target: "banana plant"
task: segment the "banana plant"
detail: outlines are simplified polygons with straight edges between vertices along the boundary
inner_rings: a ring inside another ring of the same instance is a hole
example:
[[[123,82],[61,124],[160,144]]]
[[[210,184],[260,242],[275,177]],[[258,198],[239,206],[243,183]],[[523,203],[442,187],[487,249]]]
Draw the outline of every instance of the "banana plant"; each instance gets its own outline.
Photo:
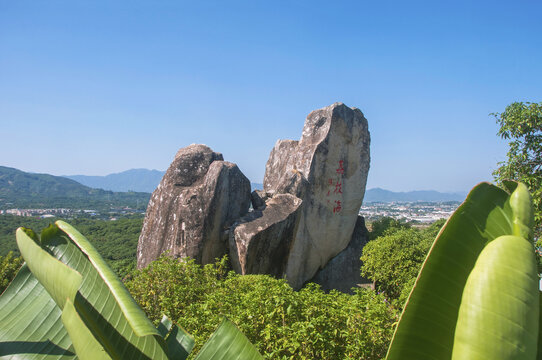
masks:
[[[525,185],[507,182],[504,190],[488,183],[479,184],[469,194],[465,201],[448,220],[438,235],[420,271],[400,319],[387,355],[387,360],[406,359],[449,359],[458,360],[481,359],[542,359],[540,348],[540,293],[536,259],[533,246],[533,210],[529,193]]]
[[[70,225],[62,221],[43,230],[39,236],[29,229],[19,228],[16,233],[17,243],[25,263],[11,283],[0,297],[0,358],[14,359],[186,359],[194,345],[194,340],[188,333],[164,316],[157,329],[133,299],[122,283],[86,238]],[[252,343],[226,318],[195,358],[199,360],[216,359],[262,359]]]

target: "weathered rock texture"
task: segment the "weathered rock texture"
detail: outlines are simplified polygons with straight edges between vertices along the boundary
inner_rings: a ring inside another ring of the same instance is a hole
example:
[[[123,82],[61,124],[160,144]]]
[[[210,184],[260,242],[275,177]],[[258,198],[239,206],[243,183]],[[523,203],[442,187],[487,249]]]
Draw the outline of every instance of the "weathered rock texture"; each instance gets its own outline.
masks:
[[[369,151],[370,141],[367,121],[359,109],[348,107],[340,102],[312,112],[307,117],[300,141],[279,140],[272,151],[266,166],[264,181],[264,188],[267,193],[274,195],[287,193],[300,197],[303,202],[299,215],[299,223],[290,248],[285,273],[288,282],[295,288],[299,288],[332,258],[341,252],[349,244],[364,195],[370,159]]]
[[[139,240],[137,254],[138,268],[144,267],[167,250],[173,257],[193,257],[198,263],[207,264],[227,253],[228,243],[228,229],[235,220],[246,214],[250,205],[250,182],[241,172],[235,164],[223,161],[222,154],[214,152],[205,145],[191,145],[179,150],[157,189],[152,194]]]
[[[364,194],[370,160],[369,151],[370,140],[367,121],[360,110],[336,103],[330,106],[314,111],[307,116],[300,141],[279,140],[271,152],[266,168],[263,191],[250,192],[250,183],[234,164],[224,162],[222,156],[203,145],[192,145],[179,151],[162,181],[151,197],[138,246],[138,267],[144,267],[166,250],[176,257],[192,257],[199,263],[206,264],[228,252],[234,269],[242,274],[261,273],[285,278],[297,290],[321,269],[314,279],[327,290],[333,288],[348,291],[360,281],[359,273],[361,249],[366,240],[363,218],[357,218]],[[247,214],[251,202],[255,211]]]
[[[266,191],[258,190],[254,190],[251,194],[251,200],[253,209],[259,209],[265,207],[265,201],[266,201],[268,197],[267,193],[264,192]]]
[[[363,263],[360,258],[362,254],[362,249],[369,240],[368,234],[363,216],[358,216],[351,240],[347,247],[336,256],[329,261],[323,269],[319,270],[315,276],[311,281],[320,284],[322,288],[325,292],[335,289],[345,293],[351,293],[353,288],[361,284],[368,284],[372,282],[362,277],[360,273],[360,269]]]
[[[267,201],[265,206],[250,213],[233,225],[230,232],[229,242],[231,263],[235,271],[241,274],[267,274],[279,277],[283,276],[292,240],[295,234],[299,218],[298,214],[302,201],[298,198],[289,194],[279,194]]]

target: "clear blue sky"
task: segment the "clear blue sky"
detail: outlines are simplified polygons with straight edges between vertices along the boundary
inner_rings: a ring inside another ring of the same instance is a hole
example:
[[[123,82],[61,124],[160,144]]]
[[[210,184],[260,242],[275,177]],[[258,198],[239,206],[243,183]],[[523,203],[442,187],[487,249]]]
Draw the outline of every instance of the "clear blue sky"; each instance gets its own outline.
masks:
[[[399,191],[426,189],[464,192],[480,181],[492,179],[491,172],[506,154],[507,144],[496,137],[497,126],[488,113],[501,111],[512,101],[542,101],[542,1],[335,1],[121,1],[50,1],[0,0],[0,165],[57,175],[68,174],[104,175],[133,168],[166,169],[179,148],[195,143],[204,143],[224,154],[225,159],[236,163],[253,182],[261,182],[270,150],[278,138],[299,139],[305,117],[310,111],[339,101],[362,110],[367,118],[372,138],[369,186]]]

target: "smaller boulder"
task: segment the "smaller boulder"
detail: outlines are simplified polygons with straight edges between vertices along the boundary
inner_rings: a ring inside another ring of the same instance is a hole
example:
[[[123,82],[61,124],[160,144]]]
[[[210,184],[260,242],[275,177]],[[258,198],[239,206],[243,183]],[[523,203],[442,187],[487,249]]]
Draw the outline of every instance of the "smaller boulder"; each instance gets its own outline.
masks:
[[[302,203],[301,199],[289,194],[279,194],[268,200],[263,208],[253,211],[231,226],[229,241],[230,257],[232,265],[235,271],[241,274],[267,274],[277,277],[283,277],[291,243],[297,227],[298,219],[298,212]]]

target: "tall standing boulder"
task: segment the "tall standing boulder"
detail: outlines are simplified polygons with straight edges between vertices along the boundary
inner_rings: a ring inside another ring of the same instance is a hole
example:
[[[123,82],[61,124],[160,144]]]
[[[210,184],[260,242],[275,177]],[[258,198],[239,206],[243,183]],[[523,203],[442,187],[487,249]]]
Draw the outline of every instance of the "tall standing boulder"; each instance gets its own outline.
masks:
[[[152,195],[147,210],[137,249],[137,262],[138,268],[144,267],[168,250],[173,257],[190,257],[202,264],[210,263],[228,252],[228,229],[234,221],[247,213],[250,205],[250,183],[235,164],[224,161],[222,155],[213,151],[205,145],[191,145],[179,150],[159,185]]]
[[[299,215],[299,223],[290,248],[285,273],[289,283],[295,288],[299,288],[330,260],[346,248],[350,241],[364,195],[370,159],[369,151],[370,139],[367,120],[359,109],[348,107],[340,102],[312,112],[307,117],[300,141],[279,140],[272,151],[266,166],[264,181],[265,192],[272,194],[289,193],[300,197],[303,203]]]

